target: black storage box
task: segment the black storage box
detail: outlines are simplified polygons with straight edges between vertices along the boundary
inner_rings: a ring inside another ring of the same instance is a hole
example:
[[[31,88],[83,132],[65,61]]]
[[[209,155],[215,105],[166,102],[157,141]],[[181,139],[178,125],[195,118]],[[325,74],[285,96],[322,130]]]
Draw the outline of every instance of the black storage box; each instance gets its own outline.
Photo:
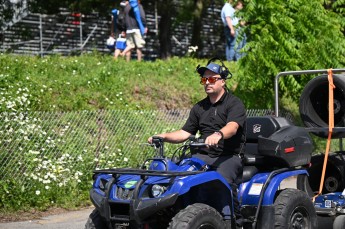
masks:
[[[293,167],[307,165],[310,163],[313,146],[312,140],[309,134],[304,128],[291,125],[283,127],[268,137],[258,136],[258,151],[260,155],[264,155],[267,160],[268,165],[283,167]]]

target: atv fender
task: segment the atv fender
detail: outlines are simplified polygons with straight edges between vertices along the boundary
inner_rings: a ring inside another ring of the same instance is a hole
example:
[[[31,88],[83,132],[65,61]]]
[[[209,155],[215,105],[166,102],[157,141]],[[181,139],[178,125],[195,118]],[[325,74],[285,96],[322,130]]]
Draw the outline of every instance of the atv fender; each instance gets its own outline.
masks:
[[[264,185],[268,178],[270,173],[261,173],[255,175],[251,180],[242,185],[240,189],[240,193],[242,205],[256,205],[259,201],[260,197],[263,193],[262,193]],[[295,170],[283,172],[276,175],[272,177],[267,186],[266,190],[264,190],[263,203],[262,201],[262,206],[268,206],[273,204],[277,191],[281,189],[280,185],[281,185],[282,181],[290,177],[296,177],[303,174],[308,175],[307,170]],[[297,189],[297,185],[295,183],[296,187]]]
[[[287,178],[292,177],[296,177],[299,175],[304,174],[308,175],[308,172],[305,170],[293,170],[295,171],[291,171],[279,174],[272,179],[269,185],[266,190],[263,202],[263,205],[269,205],[273,204],[275,199],[276,193],[280,188],[279,187],[282,181]]]
[[[178,193],[182,195],[190,191],[191,188],[202,185],[209,182],[218,181],[228,188],[230,191],[231,189],[230,185],[227,182],[219,173],[214,171],[210,171],[192,176],[186,177],[182,179],[178,182],[175,182],[173,186],[171,188],[170,192],[174,193]]]

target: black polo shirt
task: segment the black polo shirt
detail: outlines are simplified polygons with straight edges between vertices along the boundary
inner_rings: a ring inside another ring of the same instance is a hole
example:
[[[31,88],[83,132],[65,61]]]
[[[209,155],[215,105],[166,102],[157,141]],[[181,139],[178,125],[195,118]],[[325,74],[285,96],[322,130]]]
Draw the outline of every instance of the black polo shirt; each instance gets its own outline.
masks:
[[[209,96],[194,105],[190,112],[189,117],[182,129],[193,135],[200,131],[200,138],[205,139],[210,135],[224,127],[228,123],[232,121],[238,123],[239,128],[236,134],[230,138],[220,140],[217,147],[211,147],[207,149],[202,149],[200,153],[208,154],[211,157],[216,157],[222,155],[239,154],[241,149],[246,116],[245,108],[241,100],[229,92],[225,92],[221,98],[214,104],[210,103]]]

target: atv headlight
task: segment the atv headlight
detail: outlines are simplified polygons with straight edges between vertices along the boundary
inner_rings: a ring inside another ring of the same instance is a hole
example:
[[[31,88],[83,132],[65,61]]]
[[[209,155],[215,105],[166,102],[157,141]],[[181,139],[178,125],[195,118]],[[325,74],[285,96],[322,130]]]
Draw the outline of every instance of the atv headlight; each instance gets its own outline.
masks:
[[[152,196],[156,198],[160,196],[165,192],[166,188],[166,187],[156,184],[152,186],[151,191]]]

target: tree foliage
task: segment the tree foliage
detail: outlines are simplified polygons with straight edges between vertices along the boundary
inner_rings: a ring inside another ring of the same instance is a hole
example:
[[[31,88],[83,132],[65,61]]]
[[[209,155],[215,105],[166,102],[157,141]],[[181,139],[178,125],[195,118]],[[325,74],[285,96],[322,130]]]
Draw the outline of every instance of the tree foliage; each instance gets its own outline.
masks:
[[[326,6],[330,6],[334,11],[339,13],[343,15],[344,17],[345,13],[345,0],[339,0],[335,1],[329,0],[325,0],[325,4]]]
[[[181,2],[180,9],[177,15],[177,22],[192,22],[192,29],[191,46],[198,46],[198,49],[195,54],[196,57],[201,57],[200,52],[204,48],[203,40],[204,42],[205,38],[200,32],[203,28],[204,18],[208,10],[210,9],[214,10],[218,5],[222,7],[225,1],[223,0],[186,0]],[[224,31],[220,30],[219,35],[221,35]],[[224,27],[221,25],[219,25],[219,28]],[[220,19],[220,13],[218,16]],[[217,31],[218,29],[214,29]],[[221,10],[221,8],[218,9]],[[212,55],[212,53],[209,54]]]
[[[12,1],[4,0],[0,0],[0,28],[1,28],[5,27],[7,23],[11,21],[14,15],[14,8],[16,4],[11,2]]]
[[[158,28],[159,32],[160,54],[161,58],[164,59],[171,57],[171,35],[173,27],[178,24],[182,22],[183,23],[191,22],[192,26],[191,36],[191,46],[198,46],[201,51],[203,43],[203,39],[201,36],[200,31],[202,31],[202,19],[206,12],[208,7],[215,4],[215,2],[223,2],[223,0],[183,0],[185,1],[177,0],[173,1],[155,0],[145,0],[143,3],[144,6],[150,2],[155,2],[157,5],[158,15],[160,15],[159,27]],[[198,56],[198,50],[195,55]]]
[[[167,59],[171,57],[171,34],[172,30],[171,26],[172,22],[172,18],[177,12],[176,4],[172,1],[157,0],[157,9],[159,13],[166,12],[163,14],[161,14],[161,18],[158,25],[158,29],[159,33],[158,35],[160,46],[160,57],[163,59]]]
[[[258,98],[256,104],[247,104],[251,107],[269,107],[273,105],[273,93],[261,93],[266,92],[273,91],[274,78],[279,72],[286,71],[314,69],[318,69],[339,68],[344,66],[345,62],[345,40],[342,31],[342,22],[344,18],[341,14],[337,14],[330,10],[326,10],[320,0],[291,0],[287,1],[283,0],[251,0],[245,2],[245,8],[241,11],[241,15],[248,24],[246,28],[246,32],[248,36],[248,42],[245,48],[246,56],[241,59],[239,63],[240,68],[239,73],[241,80],[239,87],[239,93]],[[296,99],[304,84],[308,79],[300,77],[289,77],[279,81],[283,93],[288,94]]]

